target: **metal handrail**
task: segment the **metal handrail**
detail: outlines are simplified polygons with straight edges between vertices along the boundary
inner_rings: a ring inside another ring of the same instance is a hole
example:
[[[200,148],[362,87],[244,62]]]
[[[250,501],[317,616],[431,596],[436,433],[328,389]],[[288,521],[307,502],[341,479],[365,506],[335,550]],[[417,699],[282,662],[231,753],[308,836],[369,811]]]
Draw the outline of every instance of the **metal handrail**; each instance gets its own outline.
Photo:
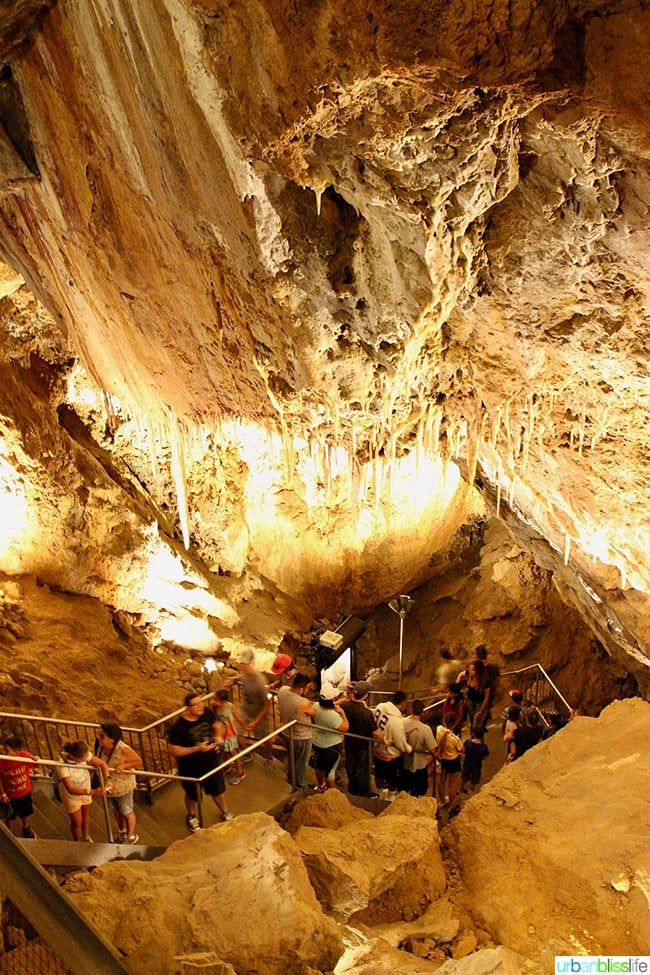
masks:
[[[116,949],[104,938],[102,934],[79,910],[76,904],[30,853],[28,849],[15,838],[7,828],[0,827],[0,851],[3,867],[2,884],[4,893],[38,932],[47,932],[45,939],[57,957],[73,975],[86,975],[90,972],[100,975],[123,975],[127,972]]]
[[[34,756],[34,760],[21,756],[16,756],[1,754],[2,761],[14,762],[29,765],[50,767],[55,769],[71,763],[60,760],[58,762],[51,760],[44,759]],[[109,793],[106,792],[101,796],[105,821],[109,842],[113,842],[113,835],[110,822],[109,808],[108,803]],[[95,766],[79,763],[75,763],[78,768],[87,770],[91,775],[95,774],[99,775],[100,787],[106,791],[106,784],[104,775],[101,769]],[[47,776],[39,776],[30,772],[30,778],[40,778],[51,782],[53,777]]]
[[[137,773],[138,788],[146,793],[148,800],[152,802],[153,792],[171,779],[179,780],[169,753],[166,732],[186,708],[181,707],[142,728],[122,727],[124,740],[136,750],[143,762],[143,769]],[[71,736],[69,729],[83,729],[83,737],[90,746],[89,735],[96,737],[100,722],[87,722],[0,711],[0,722],[4,719],[16,719],[27,726],[36,752],[41,751],[44,743],[51,760],[58,755],[64,740]],[[555,709],[564,717],[569,717],[573,710],[544,669],[538,663],[516,670],[502,672],[501,677],[520,677],[528,702],[537,707],[541,715]],[[424,689],[407,691],[407,701],[418,699],[432,702],[425,705],[426,720],[430,722],[445,700],[431,694],[429,687]],[[242,752],[238,752],[238,757],[256,749],[281,733],[287,726],[277,727],[276,709],[272,706],[270,714],[273,731]],[[394,691],[371,691],[371,697],[391,697]],[[202,701],[210,701],[216,694],[216,690],[199,696]],[[234,757],[221,764],[220,768],[229,766],[235,761]],[[30,751],[30,737],[24,745]],[[293,753],[292,741],[289,735],[291,757]],[[268,695],[278,698],[273,690]],[[234,691],[239,686],[235,683],[231,687]],[[60,729],[65,729],[63,736]]]
[[[539,662],[519,669],[505,672],[500,676],[523,678],[519,683],[525,700],[527,704],[536,707],[544,719],[551,711],[556,711],[565,719],[570,717],[573,712],[573,708],[566,700]]]

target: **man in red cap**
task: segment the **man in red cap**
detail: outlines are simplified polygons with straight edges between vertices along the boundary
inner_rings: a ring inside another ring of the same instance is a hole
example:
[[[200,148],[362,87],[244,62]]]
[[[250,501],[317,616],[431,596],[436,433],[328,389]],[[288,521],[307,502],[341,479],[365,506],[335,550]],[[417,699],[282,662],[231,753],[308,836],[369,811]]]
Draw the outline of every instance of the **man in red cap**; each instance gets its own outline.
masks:
[[[274,690],[282,686],[290,686],[297,671],[296,667],[292,658],[289,654],[283,653],[278,653],[274,659],[271,669],[272,674],[278,679],[268,685],[270,690]]]

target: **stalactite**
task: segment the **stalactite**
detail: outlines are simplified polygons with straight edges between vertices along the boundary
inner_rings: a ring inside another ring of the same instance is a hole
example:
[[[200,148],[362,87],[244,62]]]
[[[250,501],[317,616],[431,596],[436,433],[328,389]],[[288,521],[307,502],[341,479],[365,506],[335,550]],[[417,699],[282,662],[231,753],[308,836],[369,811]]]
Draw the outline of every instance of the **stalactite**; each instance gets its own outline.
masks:
[[[491,426],[490,443],[492,450],[496,450],[499,432],[501,424],[501,407],[498,406],[492,418]]]
[[[295,476],[295,465],[296,461],[294,441],[293,435],[290,431],[284,417],[281,420],[281,437],[282,445],[281,449],[283,461],[283,465],[289,482],[292,482]]]
[[[112,435],[116,432],[117,426],[117,418],[112,397],[108,391],[103,389],[101,390],[106,420],[108,429]]]
[[[178,512],[184,546],[188,551],[190,543],[187,499],[186,472],[184,438],[177,419],[174,414],[170,413],[168,421],[172,473],[176,491]]]
[[[471,487],[474,484],[477,466],[478,453],[481,429],[481,421],[475,413],[471,421],[468,421],[467,436],[467,456],[468,482]]]
[[[381,506],[382,490],[382,463],[383,465],[382,458],[378,456],[374,463],[374,505],[375,513],[378,514]]]
[[[584,413],[580,423],[579,431],[578,452],[580,456],[582,456],[585,436],[586,415],[585,417]]]
[[[497,486],[496,509],[496,518],[498,519],[500,515],[501,497],[502,490],[502,486],[501,477],[499,471],[498,478]]]

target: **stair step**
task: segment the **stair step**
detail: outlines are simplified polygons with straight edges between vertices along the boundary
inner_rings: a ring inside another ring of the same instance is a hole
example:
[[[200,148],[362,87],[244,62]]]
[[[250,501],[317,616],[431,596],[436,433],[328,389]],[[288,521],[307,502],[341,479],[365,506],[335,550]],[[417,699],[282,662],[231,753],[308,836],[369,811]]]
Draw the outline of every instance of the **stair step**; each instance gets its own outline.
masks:
[[[138,844],[134,845],[107,843],[93,843],[73,842],[69,840],[21,839],[20,841],[42,866],[69,868],[87,868],[94,867],[117,860],[151,860],[161,855],[166,848]]]
[[[70,820],[61,803],[53,797],[51,788],[39,787],[34,789],[33,800],[35,809],[32,825],[38,838],[67,840],[71,839]],[[136,815],[136,830],[143,845],[156,847],[166,847],[173,841],[173,837],[151,816],[144,799],[136,795],[135,811]],[[101,801],[93,800],[90,810],[91,834],[94,840],[108,842],[108,838],[103,807]],[[111,810],[111,829],[116,840],[118,832],[117,825]]]

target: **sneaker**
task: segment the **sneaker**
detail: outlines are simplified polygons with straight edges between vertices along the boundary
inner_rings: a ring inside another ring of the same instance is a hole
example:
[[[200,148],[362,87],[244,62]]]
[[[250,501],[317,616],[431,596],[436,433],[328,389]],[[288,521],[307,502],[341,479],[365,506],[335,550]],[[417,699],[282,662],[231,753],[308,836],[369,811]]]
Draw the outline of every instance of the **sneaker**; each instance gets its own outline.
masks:
[[[234,819],[234,815],[229,812],[226,812],[222,813],[222,821],[225,822],[233,821]]]
[[[37,838],[35,832],[29,827],[23,827],[22,834],[24,838],[30,838],[35,839]]]
[[[265,758],[263,762],[263,766],[266,770],[273,771],[274,767],[275,767],[275,763],[273,758]]]
[[[313,791],[318,793],[322,793],[326,791],[327,787],[326,785],[321,785],[323,786],[316,784],[318,785],[314,786],[314,790]]]
[[[196,816],[186,815],[186,823],[188,828],[191,833],[193,833],[201,829],[200,824]]]
[[[241,782],[246,778],[246,773],[242,771],[242,775],[236,774],[229,779],[230,785],[235,786]]]
[[[241,758],[242,763],[246,764],[252,762],[253,760],[253,753],[249,752]]]
[[[137,834],[134,834],[126,836],[125,842],[128,844],[133,845],[138,843],[139,839],[139,835]]]
[[[127,830],[120,830],[117,837],[115,841],[116,843],[121,844],[125,843],[127,838]]]
[[[94,841],[91,836],[86,836],[84,837],[83,838],[83,842],[89,843],[93,843]]]

